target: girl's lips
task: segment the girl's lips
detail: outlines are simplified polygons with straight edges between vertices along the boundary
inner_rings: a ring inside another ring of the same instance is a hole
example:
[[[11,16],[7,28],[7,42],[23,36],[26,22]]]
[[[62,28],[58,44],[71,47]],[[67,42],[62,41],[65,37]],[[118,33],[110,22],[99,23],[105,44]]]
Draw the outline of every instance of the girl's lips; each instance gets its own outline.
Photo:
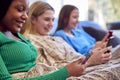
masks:
[[[21,27],[22,27],[25,22],[26,21],[16,21],[18,26]]]
[[[75,23],[72,25],[76,26],[79,24]]]
[[[45,28],[45,29],[48,33],[51,29],[49,28]]]
[[[15,20],[19,23],[23,23],[21,24],[25,23],[25,20]]]

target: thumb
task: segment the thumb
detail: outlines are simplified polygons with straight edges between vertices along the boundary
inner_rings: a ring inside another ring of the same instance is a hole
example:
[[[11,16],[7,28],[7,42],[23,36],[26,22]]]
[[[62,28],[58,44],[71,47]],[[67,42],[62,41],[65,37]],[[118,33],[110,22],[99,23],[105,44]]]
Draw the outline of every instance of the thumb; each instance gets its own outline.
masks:
[[[83,62],[86,58],[84,57],[83,57],[79,58],[79,59],[75,61],[75,63],[79,63],[78,64]]]
[[[108,39],[109,33],[107,33],[102,40],[102,42],[106,42]]]

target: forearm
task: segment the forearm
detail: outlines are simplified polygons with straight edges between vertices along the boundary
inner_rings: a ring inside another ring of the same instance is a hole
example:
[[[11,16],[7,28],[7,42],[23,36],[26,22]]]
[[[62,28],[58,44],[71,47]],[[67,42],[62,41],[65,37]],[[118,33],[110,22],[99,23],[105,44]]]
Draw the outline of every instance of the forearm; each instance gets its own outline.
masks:
[[[65,79],[69,77],[69,76],[68,72],[66,68],[67,67],[62,67],[62,68],[53,72],[43,75],[35,77],[30,78],[18,79],[16,80],[29,80],[27,79],[32,80],[67,80]]]
[[[65,79],[69,77],[69,76],[68,72],[66,68],[67,67],[63,67],[53,72],[47,74],[34,77],[30,78],[26,78],[16,79],[19,80],[67,80]],[[1,57],[1,54],[0,57],[0,80],[14,80],[11,76],[6,67]]]
[[[10,75],[7,69],[6,68],[6,67],[0,54],[0,80],[13,80],[13,79]]]

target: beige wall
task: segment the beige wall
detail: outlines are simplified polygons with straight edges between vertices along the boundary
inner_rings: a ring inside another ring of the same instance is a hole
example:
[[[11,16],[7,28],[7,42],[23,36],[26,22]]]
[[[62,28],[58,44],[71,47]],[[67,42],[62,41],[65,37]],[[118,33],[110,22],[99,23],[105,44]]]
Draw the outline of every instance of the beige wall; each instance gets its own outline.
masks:
[[[88,0],[43,0],[41,1],[46,1],[47,2],[52,6],[54,7],[55,11],[55,17],[58,17],[59,12],[61,8],[64,4],[70,4],[74,5],[78,7],[80,12],[80,16],[79,20],[86,20],[87,18],[87,16],[88,12],[87,14],[88,10]],[[29,0],[30,2],[31,5],[34,1],[38,1],[36,0]]]

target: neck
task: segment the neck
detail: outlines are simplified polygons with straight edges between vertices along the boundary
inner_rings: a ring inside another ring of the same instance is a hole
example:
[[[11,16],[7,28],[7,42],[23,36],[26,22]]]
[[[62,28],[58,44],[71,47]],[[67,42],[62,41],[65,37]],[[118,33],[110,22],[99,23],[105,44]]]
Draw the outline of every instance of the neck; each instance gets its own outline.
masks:
[[[21,41],[22,40],[18,37],[17,33],[13,34],[12,32],[8,31],[4,32],[3,32],[8,38],[17,40]]]
[[[16,34],[17,33],[13,34],[11,31],[7,30],[6,26],[2,23],[0,23],[0,31],[4,34],[9,38],[13,39],[20,40]]]
[[[3,29],[6,27],[1,21],[0,23],[0,30],[1,32],[5,32],[7,30]]]
[[[74,35],[71,31],[71,29],[64,29],[65,32],[69,35],[73,36]]]
[[[50,36],[48,34],[44,34],[36,33],[32,33],[33,35],[42,36]]]

